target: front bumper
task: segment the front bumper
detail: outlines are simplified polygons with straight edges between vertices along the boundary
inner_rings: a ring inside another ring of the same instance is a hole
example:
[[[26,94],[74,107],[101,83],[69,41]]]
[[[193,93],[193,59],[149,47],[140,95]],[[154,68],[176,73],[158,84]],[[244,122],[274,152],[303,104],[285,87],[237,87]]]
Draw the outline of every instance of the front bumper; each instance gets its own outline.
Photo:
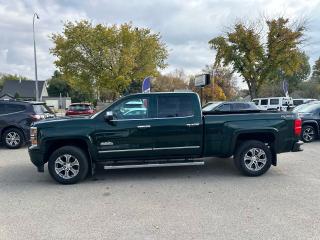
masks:
[[[303,141],[300,141],[299,139],[299,141],[295,143],[292,149],[292,153],[293,152],[303,151],[303,149],[301,149],[302,144],[303,146]]]
[[[45,163],[43,157],[44,156],[39,147],[35,146],[30,146],[28,149],[29,154],[31,162],[36,166],[39,172],[43,172],[44,170],[44,165]]]

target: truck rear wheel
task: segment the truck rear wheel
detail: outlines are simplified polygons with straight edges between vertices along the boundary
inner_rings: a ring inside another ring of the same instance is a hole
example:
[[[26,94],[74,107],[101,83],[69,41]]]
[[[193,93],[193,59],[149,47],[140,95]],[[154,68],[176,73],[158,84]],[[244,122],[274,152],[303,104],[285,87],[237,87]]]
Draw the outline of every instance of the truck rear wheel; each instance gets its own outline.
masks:
[[[49,172],[53,179],[62,184],[73,184],[78,182],[84,179],[88,172],[88,160],[86,155],[80,148],[72,146],[66,146],[58,149],[53,152],[49,158],[48,167]]]
[[[262,142],[254,140],[250,140],[242,143],[238,148],[234,156],[234,161],[236,166],[244,175],[249,176],[259,176],[267,172],[270,167],[272,163],[272,154],[268,146],[267,146]]]

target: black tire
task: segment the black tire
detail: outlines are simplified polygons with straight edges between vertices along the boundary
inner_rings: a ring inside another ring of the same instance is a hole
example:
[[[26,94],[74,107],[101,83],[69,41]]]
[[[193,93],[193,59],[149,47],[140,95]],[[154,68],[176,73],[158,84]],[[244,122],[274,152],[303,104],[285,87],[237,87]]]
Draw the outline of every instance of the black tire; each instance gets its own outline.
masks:
[[[316,136],[316,131],[314,127],[310,125],[304,125],[302,129],[301,135],[301,139],[306,143],[308,143],[314,141]]]
[[[272,162],[272,155],[271,151],[268,146],[267,146],[262,142],[254,140],[248,140],[239,145],[234,156],[234,161],[236,166],[244,175],[249,176],[259,176],[263,174],[268,171],[271,166]]]
[[[25,142],[23,132],[20,130],[16,128],[12,128],[5,130],[2,135],[2,141],[5,146],[9,149],[17,149],[24,145]]]
[[[88,170],[88,159],[84,151],[77,147],[71,146],[64,146],[54,151],[49,158],[48,167],[49,172],[52,178],[59,183],[64,184],[74,184],[82,180],[87,176]],[[72,156],[68,159],[67,161],[67,156]]]

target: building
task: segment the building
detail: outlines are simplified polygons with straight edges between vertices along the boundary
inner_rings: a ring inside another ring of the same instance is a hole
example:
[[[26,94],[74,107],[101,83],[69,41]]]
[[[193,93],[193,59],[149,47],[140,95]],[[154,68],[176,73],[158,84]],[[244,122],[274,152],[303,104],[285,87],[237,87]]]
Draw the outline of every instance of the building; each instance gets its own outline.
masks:
[[[4,83],[2,91],[0,93],[0,99],[12,99],[14,98],[24,100],[34,100],[36,99],[35,86],[35,81],[33,80],[6,80]],[[39,99],[42,100],[42,98],[48,96],[47,88],[47,84],[46,81],[38,81]]]

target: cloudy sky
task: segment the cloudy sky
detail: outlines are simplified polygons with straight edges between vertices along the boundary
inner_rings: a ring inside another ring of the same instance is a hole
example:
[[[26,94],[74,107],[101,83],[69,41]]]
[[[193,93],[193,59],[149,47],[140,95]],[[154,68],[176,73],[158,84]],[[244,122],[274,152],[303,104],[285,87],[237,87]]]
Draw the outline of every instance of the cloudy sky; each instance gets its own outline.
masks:
[[[229,26],[237,20],[254,20],[261,16],[274,17],[282,15],[294,19],[306,18],[308,21],[307,42],[303,48],[310,57],[311,65],[320,55],[320,0],[179,0],[89,0],[69,0],[56,0],[23,1],[17,0],[0,0],[0,72],[24,75],[30,78],[34,78],[32,26],[33,13],[37,12],[41,18],[36,21],[36,31],[38,66],[39,79],[46,79],[51,76],[55,68],[53,63],[54,57],[50,55],[49,48],[53,46],[48,36],[53,33],[62,31],[63,22],[84,19],[88,19],[95,23],[118,24],[131,21],[135,26],[151,28],[154,32],[160,32],[164,41],[168,45],[169,52],[168,67],[164,72],[169,72],[176,68],[183,69],[189,74],[198,73],[205,65],[213,62],[214,52],[208,48],[208,41],[212,38],[221,34]]]

